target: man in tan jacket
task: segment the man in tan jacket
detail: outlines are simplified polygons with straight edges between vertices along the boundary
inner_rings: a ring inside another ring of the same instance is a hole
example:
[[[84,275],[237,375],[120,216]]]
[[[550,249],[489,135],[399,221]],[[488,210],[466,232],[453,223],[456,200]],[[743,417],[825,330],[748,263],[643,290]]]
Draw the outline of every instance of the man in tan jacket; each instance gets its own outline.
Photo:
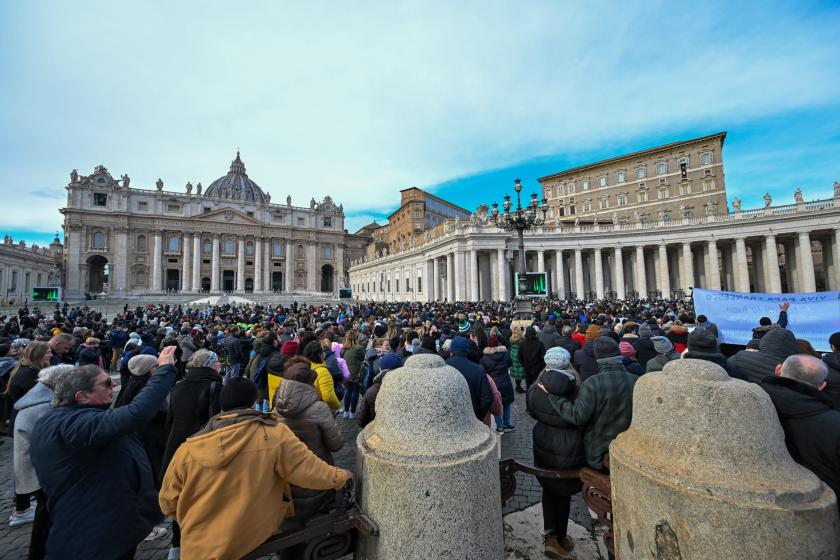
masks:
[[[159,496],[160,505],[164,514],[172,516],[181,527],[181,547],[184,559],[237,560],[257,547],[275,533],[283,520],[294,513],[290,485],[313,489],[341,489],[352,476],[352,472],[331,466],[317,457],[273,414],[261,413],[252,408],[257,398],[257,386],[247,378],[230,379],[220,394],[221,413],[212,418],[205,427],[178,448],[165,474]],[[181,551],[172,550],[169,557],[178,557]]]

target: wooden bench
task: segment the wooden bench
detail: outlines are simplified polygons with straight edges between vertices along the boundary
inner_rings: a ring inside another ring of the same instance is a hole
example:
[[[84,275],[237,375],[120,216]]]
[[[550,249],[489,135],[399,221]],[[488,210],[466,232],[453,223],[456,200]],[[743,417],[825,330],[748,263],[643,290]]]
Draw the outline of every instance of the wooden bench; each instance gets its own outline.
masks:
[[[364,514],[360,512],[353,497],[352,482],[344,490],[344,500],[328,513],[313,517],[301,528],[282,532],[273,536],[257,548],[245,556],[241,560],[254,560],[277,553],[299,545],[303,545],[303,553],[294,560],[335,560],[353,552],[359,535],[378,535],[378,527]]]
[[[518,471],[549,479],[562,479],[579,478],[582,483],[582,497],[589,508],[596,514],[598,519],[606,528],[603,537],[604,543],[612,558],[614,554],[613,527],[610,477],[587,466],[579,469],[563,470],[544,469],[510,458],[499,462],[500,473],[501,499],[503,505],[514,495],[516,488],[516,478],[514,474]],[[608,459],[604,463],[608,465]]]

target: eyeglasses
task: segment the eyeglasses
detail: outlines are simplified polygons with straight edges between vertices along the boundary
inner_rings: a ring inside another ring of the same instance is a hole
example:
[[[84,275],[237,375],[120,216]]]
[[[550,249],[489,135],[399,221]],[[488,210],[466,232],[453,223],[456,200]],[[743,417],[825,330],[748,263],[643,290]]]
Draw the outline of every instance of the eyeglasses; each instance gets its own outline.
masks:
[[[94,388],[99,385],[103,385],[106,388],[112,388],[114,384],[113,380],[109,377],[105,380],[105,381],[97,383],[96,382],[93,386]]]

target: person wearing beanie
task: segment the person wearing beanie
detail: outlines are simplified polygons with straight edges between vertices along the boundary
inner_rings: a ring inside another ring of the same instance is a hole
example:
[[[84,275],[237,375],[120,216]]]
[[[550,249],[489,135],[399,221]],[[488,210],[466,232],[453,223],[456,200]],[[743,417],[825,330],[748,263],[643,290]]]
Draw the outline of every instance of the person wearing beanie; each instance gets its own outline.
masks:
[[[645,369],[646,373],[661,371],[667,362],[680,358],[680,354],[674,351],[674,346],[670,340],[665,336],[652,336],[651,340],[657,355],[648,361]]]
[[[619,348],[622,358],[622,363],[627,371],[637,376],[641,376],[644,372],[639,363],[635,359],[636,351],[632,344],[626,341],[619,342]]]
[[[221,364],[216,353],[206,348],[200,348],[194,352],[187,363],[184,378],[176,383],[170,394],[167,412],[167,421],[168,431],[163,453],[161,472],[165,473],[172,458],[180,445],[204,426],[210,418],[221,411],[220,397],[223,381],[221,372]],[[180,550],[180,529],[176,521],[172,523],[172,533],[171,550]],[[170,558],[177,557],[174,553],[170,553]]]
[[[514,431],[516,427],[511,424],[511,406],[515,399],[513,385],[508,371],[511,365],[511,356],[507,348],[501,344],[497,336],[492,335],[488,337],[488,344],[484,349],[481,364],[486,374],[490,375],[502,398],[502,414],[495,416],[496,432],[501,433],[506,433]]]
[[[756,383],[761,383],[768,376],[775,375],[776,366],[783,363],[787,357],[797,353],[798,349],[795,334],[786,328],[777,327],[769,330],[759,339],[752,339],[746,349],[738,352],[727,359],[727,364],[730,375]],[[750,349],[751,344],[758,344],[758,350]]]
[[[395,369],[402,367],[403,363],[400,357],[395,353],[387,352],[378,358],[378,372],[374,377],[371,384],[365,392],[362,398],[358,404],[356,418],[358,425],[363,428],[375,419],[376,414],[375,403],[383,381],[387,373]]]
[[[93,365],[105,369],[105,365],[102,355],[101,349],[99,348],[100,340],[94,337],[88,337],[80,347],[78,353],[78,366]]]
[[[632,402],[633,388],[637,378],[626,370],[621,363],[622,358],[617,343],[610,337],[600,337],[594,341],[593,348],[600,372],[582,382],[577,398],[572,399],[567,395],[554,394],[543,381],[537,383],[538,388],[545,394],[551,407],[561,419],[575,426],[584,428],[583,441],[587,465],[597,470],[603,469],[603,457],[608,451],[609,445],[614,438],[629,427],[632,417]]]
[[[603,331],[600,327],[591,324],[586,330],[586,336],[582,348],[576,351],[573,355],[573,363],[574,367],[578,372],[580,377],[581,383],[598,373],[598,365],[594,350],[595,341],[600,337]]]
[[[224,387],[220,396],[223,412],[212,417],[204,428],[180,445],[167,469],[159,496],[160,511],[176,520],[181,529],[180,554],[185,558],[242,558],[273,535],[292,511],[290,485],[317,490],[339,490],[353,474],[335,467],[322,460],[297,438],[287,425],[279,421],[276,415],[263,413],[252,408],[258,394],[256,384],[245,378],[231,378]]]
[[[648,361],[658,355],[654,348],[652,340],[653,332],[650,324],[646,322],[640,325],[638,329],[638,334],[639,336],[634,345],[636,349],[636,358],[642,368],[646,369]]]
[[[532,385],[545,366],[543,358],[546,351],[545,347],[539,339],[536,329],[532,326],[525,328],[525,336],[520,345],[520,349],[518,355],[519,360],[523,367],[525,375],[526,389]]]
[[[532,433],[532,446],[535,466],[548,469],[576,469],[585,465],[582,432],[577,426],[561,418],[549,402],[549,395],[574,401],[578,392],[575,371],[571,369],[569,351],[559,346],[547,349],[544,359],[547,367],[538,380],[547,391],[542,391],[539,386],[533,385],[527,392],[526,402],[529,415],[536,420]],[[542,500],[544,531],[544,553],[550,558],[573,558],[569,553],[573,545],[567,534],[571,497],[582,489],[578,479],[549,479],[538,477],[538,481],[542,487]]]
[[[784,302],[779,306],[780,310],[779,315],[775,324],[769,317],[761,317],[759,320],[759,326],[754,328],[752,332],[754,339],[760,339],[771,330],[775,328],[786,328],[788,323],[787,310],[789,309],[790,303],[788,302]]]
[[[840,410],[840,332],[835,332],[829,338],[829,345],[832,351],[823,354],[822,359],[828,368],[828,375],[826,379],[827,386],[824,391],[834,402],[838,410]]]
[[[326,355],[321,342],[317,340],[313,340],[305,346],[301,356],[307,359],[311,362],[311,366],[317,375],[316,387],[321,397],[334,412],[342,406],[335,391],[333,376],[327,368],[326,361]]]
[[[694,359],[712,362],[725,369],[731,377],[736,377],[737,373],[730,370],[728,366],[726,358],[719,350],[716,336],[710,331],[702,327],[697,327],[688,335],[688,348],[682,355],[682,359]]]
[[[471,341],[462,336],[454,336],[450,348],[452,356],[445,362],[459,371],[464,377],[469,388],[471,401],[474,413],[477,419],[482,420],[490,409],[493,402],[492,390],[483,367],[469,359],[468,355],[471,348]]]

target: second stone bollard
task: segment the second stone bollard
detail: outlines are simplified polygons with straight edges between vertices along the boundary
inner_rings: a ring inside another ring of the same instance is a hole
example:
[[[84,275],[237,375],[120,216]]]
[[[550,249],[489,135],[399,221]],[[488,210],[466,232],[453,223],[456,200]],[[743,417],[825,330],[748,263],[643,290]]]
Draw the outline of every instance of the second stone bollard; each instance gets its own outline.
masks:
[[[496,560],[504,557],[504,547],[500,495],[499,470],[496,450],[497,438],[474,415],[466,381],[458,371],[448,365],[438,355],[411,356],[403,367],[386,374],[376,401],[376,419],[357,436],[357,475],[360,482],[359,506],[379,527],[378,537],[361,537],[357,550],[357,558],[369,560],[457,559],[472,560]]]
[[[838,558],[838,506],[834,493],[812,473],[793,461],[785,446],[783,432],[770,398],[759,385],[731,379],[721,367],[710,362],[689,359],[669,361],[662,372],[645,374],[634,386],[632,425],[609,445],[616,555],[621,560],[649,559],[664,560],[713,560],[731,558],[793,560]]]

